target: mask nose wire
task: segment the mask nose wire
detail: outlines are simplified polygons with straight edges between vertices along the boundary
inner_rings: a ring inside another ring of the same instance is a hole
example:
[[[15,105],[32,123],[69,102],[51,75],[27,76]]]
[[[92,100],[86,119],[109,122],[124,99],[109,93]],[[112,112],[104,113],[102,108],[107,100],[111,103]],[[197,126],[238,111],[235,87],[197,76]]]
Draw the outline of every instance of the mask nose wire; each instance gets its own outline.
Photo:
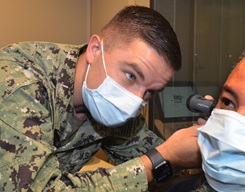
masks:
[[[105,63],[104,54],[103,41],[101,41],[101,47],[102,57],[102,61],[104,68],[104,72],[105,70],[106,78],[108,76],[106,67]],[[135,95],[143,100],[143,96],[142,98],[140,97],[135,94],[133,95]]]
[[[101,41],[101,49],[102,57],[102,61],[105,73],[106,77],[108,76],[107,73],[107,71],[105,63],[104,54],[103,41]]]
[[[105,63],[104,54],[103,41],[101,41],[101,48],[102,58],[102,62],[103,64],[106,77],[108,76],[106,67]],[[140,98],[145,102],[143,99],[143,98],[140,97],[136,95],[136,96]],[[134,93],[134,95],[135,95],[135,94]],[[144,103],[144,105],[145,105],[145,104]]]

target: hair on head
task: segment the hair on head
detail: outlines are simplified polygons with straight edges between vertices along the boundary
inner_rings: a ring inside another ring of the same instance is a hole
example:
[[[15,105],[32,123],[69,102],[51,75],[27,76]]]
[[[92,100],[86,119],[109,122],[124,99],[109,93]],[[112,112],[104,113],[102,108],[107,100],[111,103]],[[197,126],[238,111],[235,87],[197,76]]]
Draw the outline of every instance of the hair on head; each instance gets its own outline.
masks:
[[[125,46],[131,43],[135,39],[139,38],[145,42],[157,51],[157,53],[161,56],[171,65],[174,70],[179,70],[181,66],[181,52],[178,40],[176,35],[173,29],[167,20],[158,12],[152,9],[147,7],[139,6],[133,5],[135,6],[128,6],[123,9],[117,13],[101,31],[101,35],[104,40],[104,44],[105,50],[109,50],[108,51],[116,46]]]

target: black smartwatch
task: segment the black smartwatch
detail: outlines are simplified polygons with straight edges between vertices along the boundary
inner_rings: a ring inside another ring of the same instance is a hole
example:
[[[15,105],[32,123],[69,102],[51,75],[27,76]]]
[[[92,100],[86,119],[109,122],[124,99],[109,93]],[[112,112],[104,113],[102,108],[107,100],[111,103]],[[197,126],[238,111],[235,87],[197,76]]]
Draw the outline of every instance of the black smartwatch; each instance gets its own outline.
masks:
[[[166,180],[166,179],[170,178],[173,174],[172,168],[170,163],[169,161],[164,159],[160,153],[154,148],[150,150],[145,154],[151,160],[152,164],[152,172],[154,180],[159,183]]]

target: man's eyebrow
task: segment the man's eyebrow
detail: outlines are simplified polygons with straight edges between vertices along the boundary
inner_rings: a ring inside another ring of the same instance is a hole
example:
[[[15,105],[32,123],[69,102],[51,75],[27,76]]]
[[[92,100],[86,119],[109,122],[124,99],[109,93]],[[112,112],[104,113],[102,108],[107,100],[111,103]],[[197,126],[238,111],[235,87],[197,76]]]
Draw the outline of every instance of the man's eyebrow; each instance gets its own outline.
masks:
[[[145,78],[145,77],[141,69],[138,65],[139,64],[133,63],[124,62],[124,64],[128,66],[129,67],[133,68],[133,70],[135,70],[138,75],[139,75],[142,80],[146,79]]]
[[[224,92],[224,91],[229,93],[230,94],[236,99],[238,99],[238,95],[237,94],[231,86],[225,85],[224,85],[222,89],[222,92]]]

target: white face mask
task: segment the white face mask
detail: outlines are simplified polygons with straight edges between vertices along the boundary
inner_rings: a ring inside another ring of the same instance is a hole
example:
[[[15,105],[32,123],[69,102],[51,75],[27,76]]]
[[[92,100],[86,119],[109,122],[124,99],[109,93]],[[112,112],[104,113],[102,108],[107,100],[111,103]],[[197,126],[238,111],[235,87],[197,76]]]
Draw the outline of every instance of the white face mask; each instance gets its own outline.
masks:
[[[104,59],[103,46],[103,41],[101,44],[102,60],[103,66],[105,71],[106,77],[100,86],[96,89],[91,89],[87,88],[86,79],[87,81],[87,76],[90,65],[88,67],[82,89],[82,95],[85,106],[86,106],[95,120],[99,123],[106,126],[110,127],[119,126],[126,122],[129,119],[135,117],[139,114],[141,109],[147,104],[140,98],[127,90],[120,85],[110,77],[107,74],[106,67]]]
[[[218,191],[237,191],[235,192],[245,191],[245,117],[238,113],[233,111],[218,109],[214,109],[206,124],[198,130],[198,142],[201,152],[203,161],[202,166],[205,173],[206,178],[211,187]]]

